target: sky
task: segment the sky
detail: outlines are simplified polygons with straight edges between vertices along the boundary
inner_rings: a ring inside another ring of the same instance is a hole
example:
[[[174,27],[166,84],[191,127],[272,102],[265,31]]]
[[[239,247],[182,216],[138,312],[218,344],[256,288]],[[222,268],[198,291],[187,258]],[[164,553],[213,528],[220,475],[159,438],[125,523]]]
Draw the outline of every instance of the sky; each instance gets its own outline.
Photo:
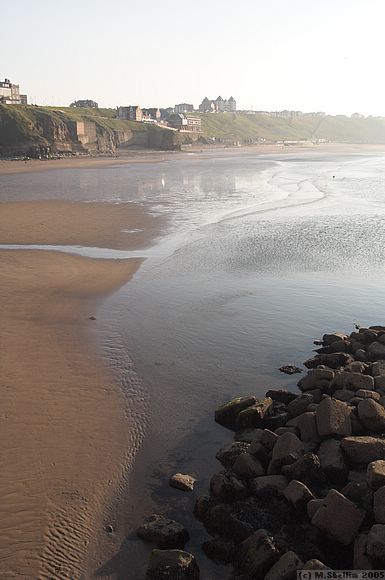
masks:
[[[27,93],[31,103],[64,106],[77,99],[93,99],[104,107],[135,104],[145,107],[168,107],[180,102],[199,104],[205,96],[214,99],[219,95],[236,99],[238,109],[323,111],[330,114],[346,114],[385,115],[385,76],[383,63],[385,8],[385,0],[157,0],[141,2],[129,0],[65,0],[20,0],[11,3],[3,0],[0,12],[0,79],[5,77],[20,85],[21,93]]]

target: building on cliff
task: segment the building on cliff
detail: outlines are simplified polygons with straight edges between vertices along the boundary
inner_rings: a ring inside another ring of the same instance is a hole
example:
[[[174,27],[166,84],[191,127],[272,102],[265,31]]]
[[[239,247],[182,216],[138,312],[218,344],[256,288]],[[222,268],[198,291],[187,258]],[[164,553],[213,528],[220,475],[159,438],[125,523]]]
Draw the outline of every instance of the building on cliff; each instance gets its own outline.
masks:
[[[98,108],[98,103],[92,100],[88,99],[84,100],[79,100],[75,101],[70,104],[70,107],[83,108]]]
[[[199,107],[199,111],[205,113],[212,112],[216,113],[221,112],[236,112],[236,101],[232,96],[228,99],[224,99],[219,95],[216,100],[211,100],[205,97]]]
[[[201,119],[198,117],[190,115],[173,113],[168,119],[168,124],[171,128],[179,130],[181,132],[200,133],[202,129],[201,126]]]
[[[117,116],[119,119],[130,120],[140,122],[142,122],[143,118],[143,114],[142,109],[138,106],[121,106],[117,108]]]
[[[146,121],[155,122],[159,122],[161,118],[161,113],[159,108],[143,108],[142,111],[143,119],[141,120]]]
[[[21,95],[20,92],[19,85],[11,83],[9,79],[4,79],[4,81],[0,81],[0,102],[4,104],[16,104],[27,105],[28,103],[27,95]]]
[[[184,114],[195,111],[194,110],[194,108],[193,104],[183,103],[179,103],[181,104],[176,104],[174,108],[175,113],[180,114]]]

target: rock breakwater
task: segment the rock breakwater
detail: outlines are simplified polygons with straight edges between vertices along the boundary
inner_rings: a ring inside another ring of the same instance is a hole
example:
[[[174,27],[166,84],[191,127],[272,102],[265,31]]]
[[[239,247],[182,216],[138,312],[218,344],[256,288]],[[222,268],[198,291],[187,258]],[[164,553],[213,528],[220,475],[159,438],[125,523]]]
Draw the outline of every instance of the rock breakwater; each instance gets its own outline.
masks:
[[[270,390],[262,400],[254,396],[237,397],[218,408],[215,413],[215,421],[234,432],[234,439],[215,455],[224,468],[212,476],[209,489],[198,497],[195,506],[195,516],[202,522],[212,538],[202,545],[207,555],[219,563],[232,564],[231,580],[276,579],[293,580],[298,570],[334,569],[367,570],[385,568],[385,325],[359,329],[349,335],[339,333],[325,334],[315,356],[305,362],[308,372],[298,383],[300,394],[284,390]]]

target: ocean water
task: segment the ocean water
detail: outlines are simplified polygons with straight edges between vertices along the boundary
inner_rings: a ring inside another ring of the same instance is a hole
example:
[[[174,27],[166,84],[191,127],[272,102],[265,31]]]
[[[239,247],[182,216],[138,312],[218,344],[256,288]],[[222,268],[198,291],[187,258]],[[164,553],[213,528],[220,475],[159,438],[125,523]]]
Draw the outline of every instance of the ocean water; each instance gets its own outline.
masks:
[[[204,490],[213,471],[220,467],[213,456],[220,445],[230,441],[232,436],[213,422],[214,409],[233,395],[252,393],[260,395],[273,386],[294,389],[299,376],[287,377],[276,370],[284,363],[299,365],[311,355],[312,341],[328,330],[352,331],[355,325],[384,324],[385,250],[385,156],[381,153],[346,155],[308,152],[298,155],[257,155],[253,152],[224,152],[171,157],[160,163],[144,163],[89,170],[65,170],[0,177],[0,199],[68,199],[80,201],[140,202],[153,212],[167,213],[170,225],[152,247],[136,254],[147,258],[133,280],[106,302],[100,314],[102,351],[127,393],[128,412],[137,418],[136,432],[128,435],[130,453],[126,507],[129,532],[117,567],[131,570],[133,580],[143,577],[148,549],[136,539],[133,531],[147,514],[160,510],[187,523],[195,538],[187,547],[195,551],[207,578],[226,578],[224,570],[212,567],[198,545],[206,537],[199,523],[190,521],[194,497],[169,490],[167,483],[170,472],[181,471],[198,476],[198,490]],[[114,257],[114,252],[71,248],[70,252],[93,252],[92,256]]]

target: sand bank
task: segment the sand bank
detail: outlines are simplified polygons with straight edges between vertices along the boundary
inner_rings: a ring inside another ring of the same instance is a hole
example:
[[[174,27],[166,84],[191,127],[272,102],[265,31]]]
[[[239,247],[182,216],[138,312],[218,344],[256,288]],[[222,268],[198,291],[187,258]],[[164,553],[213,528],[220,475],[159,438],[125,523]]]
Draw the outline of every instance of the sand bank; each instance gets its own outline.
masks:
[[[79,245],[120,249],[134,249],[145,246],[150,238],[158,232],[163,222],[163,218],[147,214],[142,206],[134,204],[84,203],[52,200],[52,201],[13,202],[0,204],[0,244],[40,244],[63,245]]]
[[[79,578],[84,570],[88,544],[99,527],[102,512],[119,485],[127,449],[129,421],[125,414],[124,397],[103,365],[96,359],[93,328],[97,321],[90,320],[102,298],[127,281],[139,265],[140,260],[94,260],[44,251],[1,251],[0,256],[1,300],[1,377],[0,404],[1,414],[0,489],[0,578],[13,578]]]

